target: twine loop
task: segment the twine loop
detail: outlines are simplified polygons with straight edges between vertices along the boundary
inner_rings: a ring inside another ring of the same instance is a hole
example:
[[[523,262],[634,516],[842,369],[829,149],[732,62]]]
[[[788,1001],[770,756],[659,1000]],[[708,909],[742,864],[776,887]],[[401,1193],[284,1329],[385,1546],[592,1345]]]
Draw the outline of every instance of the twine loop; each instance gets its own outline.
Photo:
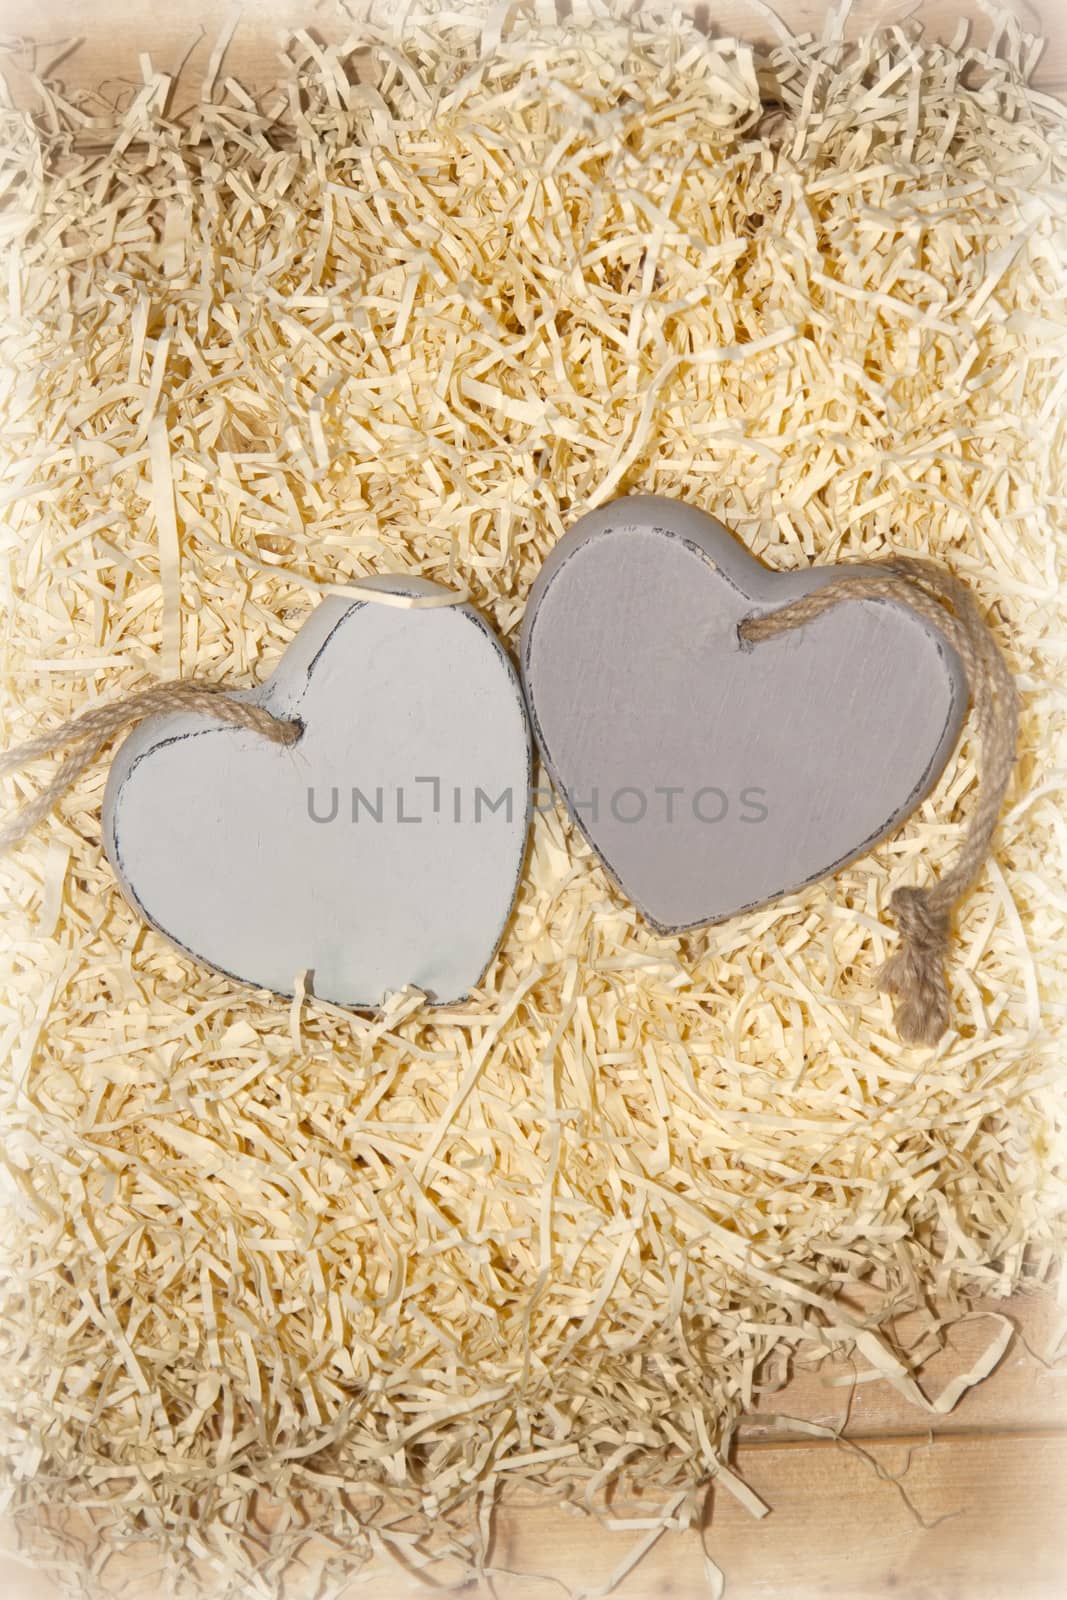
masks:
[[[97,755],[117,735],[148,716],[184,711],[197,712],[254,732],[273,743],[285,746],[296,743],[304,729],[301,720],[280,718],[222,684],[196,679],[165,680],[113,702],[90,708],[54,730],[41,735],[0,756],[0,775],[12,772],[70,745],[75,747],[57,770],[51,782],[0,829],[0,854],[12,847],[36,827]],[[429,592],[408,593],[358,579],[346,585],[327,585],[324,592],[357,602],[418,610],[464,605],[469,599],[469,590],[455,591],[434,585]]]
[[[863,563],[864,571],[845,574],[772,612],[743,620],[738,631],[747,643],[774,638],[815,618],[844,600],[881,599],[904,604],[937,628],[954,648],[964,668],[982,752],[978,799],[956,863],[929,887],[904,886],[896,888],[889,904],[898,924],[899,945],[878,974],[879,987],[893,996],[897,1032],[906,1043],[934,1045],[950,1024],[950,1006],[944,967],[950,941],[952,909],[976,880],[989,854],[994,830],[1014,764],[1018,730],[1018,697],[1014,679],[970,589],[942,566],[922,558],[894,557],[882,562]]]
[[[147,716],[184,711],[198,712],[237,727],[248,729],[273,743],[289,747],[299,739],[304,727],[299,720],[279,718],[258,704],[237,697],[225,685],[193,679],[165,681],[132,693],[121,700],[94,706],[54,730],[45,733],[0,756],[0,774],[14,771],[68,746],[74,747],[46,786],[0,829],[0,852],[8,849],[28,834],[42,820],[82,772],[114,737]]]

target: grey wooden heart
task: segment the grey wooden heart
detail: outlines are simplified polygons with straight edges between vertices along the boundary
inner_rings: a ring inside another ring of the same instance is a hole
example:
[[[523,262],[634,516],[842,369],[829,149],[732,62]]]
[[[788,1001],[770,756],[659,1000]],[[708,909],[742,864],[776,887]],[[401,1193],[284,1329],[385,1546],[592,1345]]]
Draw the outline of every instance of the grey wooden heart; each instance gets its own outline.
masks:
[[[122,745],[111,767],[103,811],[104,846],[128,898],[151,923],[185,951],[238,979],[287,995],[304,971],[315,995],[349,1007],[377,1007],[389,992],[414,984],[438,1002],[459,1000],[478,982],[497,948],[512,907],[525,854],[532,754],[518,675],[486,621],[468,604],[409,609],[334,596],[320,602],[267,682],[241,696],[304,724],[299,740],[287,749],[207,717],[179,714],[148,720]],[[384,594],[431,596],[448,593],[423,579],[372,579]]]
[[[670,932],[722,921],[830,874],[892,831],[929,791],[954,745],[968,702],[960,659],[936,629],[903,605],[879,599],[848,599],[797,630],[754,645],[740,640],[739,624],[833,580],[840,566],[774,574],[757,562],[719,522],[690,506],[662,498],[633,496],[617,500],[583,517],[552,550],[530,594],[521,638],[520,662],[533,728],[550,774],[575,821],[621,889],[657,929]]]

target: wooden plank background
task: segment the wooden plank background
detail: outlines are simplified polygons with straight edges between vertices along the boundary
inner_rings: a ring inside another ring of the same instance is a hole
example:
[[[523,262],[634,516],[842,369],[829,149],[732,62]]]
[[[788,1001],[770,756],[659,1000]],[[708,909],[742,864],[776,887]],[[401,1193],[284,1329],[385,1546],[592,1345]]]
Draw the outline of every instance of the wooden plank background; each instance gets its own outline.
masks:
[[[758,1524],[726,1493],[710,1495],[704,1530],[665,1535],[616,1591],[622,1600],[693,1600],[708,1593],[701,1540],[727,1576],[727,1600],[1059,1600],[1067,1591],[1067,1374],[1038,1358],[1051,1339],[1058,1314],[1051,1294],[1007,1303],[1020,1332],[996,1372],[935,1425],[881,1382],[841,1387],[850,1370],[830,1367],[794,1375],[785,1389],[743,1425],[737,1468],[773,1511]],[[68,86],[98,91],[103,102],[119,102],[141,78],[139,56],[148,51],[156,68],[173,72],[184,62],[186,93],[192,90],[231,7],[230,0],[197,0],[169,6],[147,0],[0,0],[0,42],[4,71],[17,102],[30,102],[29,72],[61,59],[57,72]],[[596,1523],[552,1507],[505,1504],[498,1517],[493,1563],[515,1575],[496,1579],[497,1600],[540,1600],[563,1591],[548,1576],[577,1588],[597,1588],[624,1562],[638,1535],[606,1531]],[[347,33],[331,0],[260,0],[247,5],[227,55],[226,72],[259,87],[274,77],[279,30],[306,25],[327,40]],[[851,32],[920,15],[930,33],[949,39],[961,15],[972,16],[978,37],[988,36],[990,23],[976,0],[857,0],[847,28]],[[1031,30],[1049,37],[1036,77],[1047,86],[1067,91],[1067,9],[1063,0],[1014,0],[1014,8]],[[991,1337],[993,1324],[975,1320],[952,1335],[952,1347],[931,1363],[927,1377],[931,1394],[953,1373],[969,1366]],[[771,37],[764,12],[745,0],[724,0],[701,7],[715,30],[758,41]],[[13,1558],[0,1556],[0,1595],[5,1600],[55,1600],[55,1584]],[[396,1598],[428,1592],[398,1569],[376,1569],[376,1576],[344,1593]],[[777,13],[797,30],[820,31],[827,8],[815,0],[778,0]],[[813,1439],[769,1419],[771,1412],[848,1428],[848,1444]],[[127,1593],[154,1592],[155,1581],[133,1579]],[[465,1594],[489,1597],[488,1587],[475,1584]],[[150,1552],[132,1570],[152,1565]]]
[[[186,87],[194,86],[206,65],[213,43],[234,8],[232,0],[189,0],[188,4],[146,0],[0,0],[0,45],[7,53],[6,71],[18,100],[26,104],[31,94],[22,67],[45,66],[63,56],[58,73],[69,85],[100,90],[105,100],[120,98],[124,87],[142,80],[138,57],[149,51],[155,68],[172,73],[184,62]],[[268,86],[274,77],[280,30],[309,26],[324,40],[341,41],[350,29],[332,0],[248,0],[226,59],[226,70],[250,85]],[[850,37],[867,31],[878,21],[899,22],[920,17],[930,35],[951,39],[961,16],[971,17],[977,39],[988,39],[992,25],[978,0],[855,0],[845,28]],[[1067,85],[1067,11],[1064,0],[1004,0],[1030,31],[1048,39],[1034,79],[1050,86]],[[774,40],[765,7],[746,0],[687,0],[689,8],[701,13],[715,32],[761,42]],[[772,9],[796,31],[820,33],[829,7],[818,0],[775,0]],[[349,13],[357,12],[359,0],[347,0]]]
[[[1062,1316],[1051,1293],[1018,1298],[996,1308],[1012,1317],[1019,1331],[994,1375],[962,1398],[954,1412],[935,1423],[881,1382],[846,1387],[850,1369],[832,1366],[799,1375],[745,1424],[735,1467],[772,1510],[758,1523],[726,1492],[709,1494],[703,1530],[664,1535],[615,1591],[620,1600],[708,1600],[704,1548],[727,1576],[726,1600],[1063,1600],[1067,1589],[1067,1370],[1042,1360]],[[568,1586],[595,1589],[624,1564],[642,1534],[607,1531],[593,1520],[551,1505],[525,1505],[520,1489],[498,1511],[492,1556],[496,1595],[483,1582],[462,1590],[469,1600],[544,1600]],[[966,1323],[924,1375],[930,1395],[981,1353],[995,1328],[986,1320]],[[323,1600],[407,1600],[430,1592],[399,1567],[374,1566],[369,1575]],[[7,1600],[59,1600],[51,1577],[0,1557],[0,1594]],[[113,1569],[129,1597],[155,1593],[154,1552],[145,1547]],[[847,1428],[847,1442],[813,1440],[788,1427],[771,1426],[771,1412]]]

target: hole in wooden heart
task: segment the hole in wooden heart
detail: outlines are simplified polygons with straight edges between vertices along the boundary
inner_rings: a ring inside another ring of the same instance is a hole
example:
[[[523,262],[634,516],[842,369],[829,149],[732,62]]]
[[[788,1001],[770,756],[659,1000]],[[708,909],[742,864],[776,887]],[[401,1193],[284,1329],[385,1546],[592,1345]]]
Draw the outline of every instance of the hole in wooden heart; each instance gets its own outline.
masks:
[[[750,653],[754,647],[754,642],[746,636],[744,629],[747,623],[758,614],[751,611],[739,619],[736,625],[736,634],[738,649],[744,653]]]

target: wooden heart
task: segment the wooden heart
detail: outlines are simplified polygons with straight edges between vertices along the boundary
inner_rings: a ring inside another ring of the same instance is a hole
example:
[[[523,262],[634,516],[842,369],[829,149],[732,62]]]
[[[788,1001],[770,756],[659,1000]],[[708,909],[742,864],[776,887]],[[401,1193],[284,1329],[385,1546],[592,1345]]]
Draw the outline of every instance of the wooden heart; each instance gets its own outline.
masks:
[[[936,629],[903,605],[878,599],[847,600],[796,630],[757,644],[741,642],[738,624],[830,582],[843,569],[831,566],[792,573],[770,573],[713,517],[658,496],[620,499],[583,517],[554,548],[532,590],[524,621],[519,656],[531,720],[550,775],[578,826],[619,886],[657,930],[673,932],[727,919],[830,874],[892,831],[929,791],[952,749],[966,708],[967,690],[960,659]]]
[[[467,604],[415,609],[329,596],[313,612],[268,682],[241,696],[304,724],[299,740],[288,749],[207,717],[179,713],[145,722],[122,746],[111,767],[102,816],[105,848],[128,898],[147,920],[186,952],[237,979],[287,995],[305,970],[314,995],[350,1007],[376,1007],[389,992],[414,984],[438,1002],[459,1000],[478,982],[498,946],[513,903],[525,851],[530,789],[530,739],[517,674],[487,622]],[[372,579],[383,593],[423,597],[448,593],[424,579]]]

